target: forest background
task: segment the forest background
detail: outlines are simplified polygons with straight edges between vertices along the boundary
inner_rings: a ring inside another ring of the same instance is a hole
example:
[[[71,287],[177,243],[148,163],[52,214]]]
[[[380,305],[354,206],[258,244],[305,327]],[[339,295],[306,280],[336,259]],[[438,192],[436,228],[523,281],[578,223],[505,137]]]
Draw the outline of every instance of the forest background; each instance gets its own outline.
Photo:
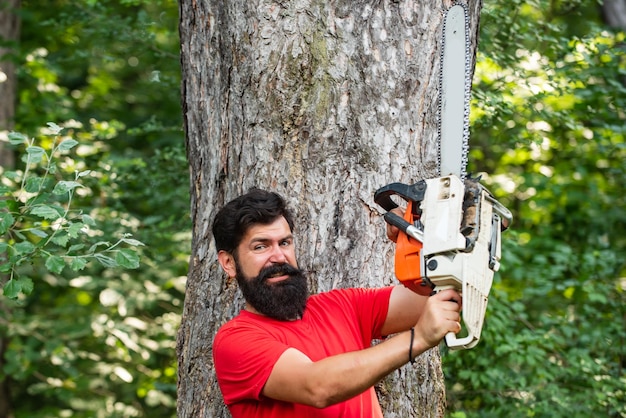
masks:
[[[23,0],[17,14],[22,27],[18,39],[2,39],[3,61],[15,63],[17,82],[16,102],[0,97],[0,107],[14,106],[15,117],[0,128],[0,142],[15,161],[3,163],[0,208],[0,278],[4,296],[0,296],[0,417],[176,417],[176,332],[181,316],[190,247],[189,182],[180,100],[178,6],[174,0],[50,0],[46,2]],[[514,226],[505,234],[502,269],[496,276],[481,343],[471,351],[449,352],[442,346],[450,417],[626,417],[626,364],[625,183],[626,78],[625,33],[597,1],[492,1],[484,2],[472,99],[470,168],[514,214]]]

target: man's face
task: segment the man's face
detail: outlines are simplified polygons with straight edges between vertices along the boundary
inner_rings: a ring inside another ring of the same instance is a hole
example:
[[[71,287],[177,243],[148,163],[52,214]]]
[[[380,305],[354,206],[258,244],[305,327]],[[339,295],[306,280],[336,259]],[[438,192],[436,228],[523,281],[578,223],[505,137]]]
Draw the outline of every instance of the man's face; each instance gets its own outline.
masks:
[[[235,252],[229,259],[226,265],[220,260],[222,265],[229,275],[236,278],[246,300],[249,310],[280,320],[292,320],[302,316],[308,296],[307,282],[301,270],[297,268],[293,236],[285,218],[281,217],[269,225],[255,225],[248,230]],[[222,252],[220,257],[225,257]]]

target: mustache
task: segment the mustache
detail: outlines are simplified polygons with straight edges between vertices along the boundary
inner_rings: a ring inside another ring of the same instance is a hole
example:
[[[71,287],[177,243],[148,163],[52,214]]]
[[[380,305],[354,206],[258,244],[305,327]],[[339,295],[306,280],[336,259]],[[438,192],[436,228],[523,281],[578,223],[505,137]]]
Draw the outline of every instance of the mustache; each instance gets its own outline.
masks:
[[[263,282],[272,277],[273,276],[282,275],[295,276],[304,274],[303,270],[297,268],[287,263],[283,263],[281,264],[275,264],[262,269],[259,273],[257,277],[259,282]]]

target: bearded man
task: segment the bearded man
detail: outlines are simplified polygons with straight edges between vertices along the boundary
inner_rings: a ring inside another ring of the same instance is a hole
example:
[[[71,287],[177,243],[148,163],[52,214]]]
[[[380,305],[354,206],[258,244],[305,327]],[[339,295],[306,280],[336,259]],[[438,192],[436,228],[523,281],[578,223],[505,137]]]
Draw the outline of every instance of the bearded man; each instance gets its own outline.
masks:
[[[220,328],[214,340],[213,353],[217,377],[224,400],[234,418],[266,417],[279,418],[379,418],[383,416],[373,386],[388,374],[414,359],[417,355],[438,344],[447,332],[460,332],[460,296],[452,290],[446,290],[429,297],[421,296],[400,285],[374,289],[340,289],[309,296],[306,278],[296,262],[293,231],[295,222],[283,198],[276,193],[254,189],[228,203],[215,216],[213,231],[220,265],[229,277],[236,279],[246,302],[244,309],[233,319]],[[387,234],[393,241],[398,233],[397,229],[388,226]],[[392,336],[380,343],[372,346],[372,340]]]

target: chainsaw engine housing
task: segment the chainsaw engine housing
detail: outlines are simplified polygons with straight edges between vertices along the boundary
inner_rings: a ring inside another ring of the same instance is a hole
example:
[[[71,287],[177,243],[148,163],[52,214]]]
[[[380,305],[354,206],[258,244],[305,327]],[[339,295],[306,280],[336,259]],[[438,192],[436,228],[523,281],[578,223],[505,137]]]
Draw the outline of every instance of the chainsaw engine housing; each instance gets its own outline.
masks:
[[[451,349],[472,348],[479,341],[494,273],[498,270],[501,254],[501,231],[507,227],[511,220],[510,212],[505,208],[475,179],[460,180],[455,174],[437,178],[424,180],[411,186],[395,183],[378,190],[374,199],[388,211],[397,206],[389,197],[395,193],[407,201],[404,218],[399,220],[386,215],[385,219],[401,229],[396,243],[395,270],[397,278],[406,286],[419,294],[426,295],[452,287],[463,295],[462,316],[467,336],[459,338],[453,334],[446,335],[446,342]],[[409,193],[410,188],[419,189],[420,193]]]

